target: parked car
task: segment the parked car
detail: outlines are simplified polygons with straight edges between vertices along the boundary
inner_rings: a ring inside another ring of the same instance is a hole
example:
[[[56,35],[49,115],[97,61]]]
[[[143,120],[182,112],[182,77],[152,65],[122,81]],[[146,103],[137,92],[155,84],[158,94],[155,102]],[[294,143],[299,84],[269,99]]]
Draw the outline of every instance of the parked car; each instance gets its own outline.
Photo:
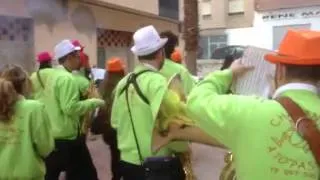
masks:
[[[242,57],[243,55],[243,53],[246,48],[246,46],[234,45],[230,45],[232,46],[226,46],[221,48],[217,48],[213,53],[211,57],[211,59],[225,59],[226,56],[231,55],[235,58],[233,59],[238,59]]]

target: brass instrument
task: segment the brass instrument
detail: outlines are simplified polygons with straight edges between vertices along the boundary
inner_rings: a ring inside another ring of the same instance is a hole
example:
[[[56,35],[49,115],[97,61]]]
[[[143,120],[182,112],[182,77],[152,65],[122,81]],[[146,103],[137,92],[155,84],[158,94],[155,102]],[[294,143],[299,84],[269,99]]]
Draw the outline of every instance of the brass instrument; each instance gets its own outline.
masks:
[[[183,169],[186,176],[185,180],[196,180],[192,167],[191,157],[192,153],[190,147],[189,146],[187,152],[182,153],[178,154],[178,155],[183,166]],[[175,92],[179,97],[179,101],[185,102],[186,101],[186,97],[183,88],[180,75],[176,74],[169,81],[168,85],[169,91],[171,90]],[[156,126],[160,130],[160,134],[162,130],[167,131],[164,129],[167,129],[167,124],[168,126],[170,121],[170,123],[176,123],[181,125],[183,124],[187,125],[189,124],[193,124],[193,122],[188,119],[185,115],[186,115],[186,113],[184,109],[183,104],[180,104],[181,107],[179,111],[180,111],[179,115],[180,119],[179,121],[171,121],[169,120],[165,118],[163,118],[167,120],[159,121],[158,120],[158,124]],[[159,117],[157,118],[161,118],[161,116],[165,114],[167,115],[163,109],[168,107],[165,107],[161,106],[160,109]],[[167,123],[164,122],[167,121]]]
[[[83,134],[87,134],[89,130],[92,123],[92,119],[94,111],[89,111],[84,115],[83,120],[81,126],[81,133]],[[101,96],[98,91],[98,90],[95,85],[93,80],[91,80],[90,83],[88,90],[82,95],[88,99],[93,98],[101,98]]]
[[[191,159],[192,153],[190,146],[188,150],[188,151],[184,153],[183,152],[180,156],[180,159],[183,165],[183,169],[185,173],[186,177],[185,180],[196,180],[196,177],[195,177],[193,172]]]
[[[235,169],[233,165],[233,154],[230,152],[228,152],[225,156],[224,162],[225,160],[226,165],[222,170],[222,172],[221,172],[219,180],[236,180],[236,173]]]

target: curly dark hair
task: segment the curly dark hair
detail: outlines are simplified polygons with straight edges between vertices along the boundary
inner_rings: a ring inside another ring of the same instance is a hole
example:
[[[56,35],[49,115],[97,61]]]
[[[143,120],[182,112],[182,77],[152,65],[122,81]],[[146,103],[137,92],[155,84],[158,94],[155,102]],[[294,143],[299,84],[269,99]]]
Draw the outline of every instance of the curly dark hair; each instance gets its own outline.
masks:
[[[168,31],[163,31],[165,32],[161,32],[160,35],[163,38],[168,38],[168,41],[164,47],[165,51],[165,54],[166,58],[170,58],[171,54],[174,52],[175,48],[179,43],[179,41],[178,36],[173,33],[174,32]]]

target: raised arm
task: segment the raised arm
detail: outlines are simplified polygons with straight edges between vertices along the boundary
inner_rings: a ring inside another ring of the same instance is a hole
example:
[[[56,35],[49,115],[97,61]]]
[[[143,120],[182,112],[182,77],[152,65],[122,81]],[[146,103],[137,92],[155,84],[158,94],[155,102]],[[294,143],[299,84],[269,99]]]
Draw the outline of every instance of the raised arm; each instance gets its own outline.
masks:
[[[104,105],[104,101],[100,99],[96,99],[94,98],[81,101],[80,100],[80,91],[77,84],[74,81],[72,77],[66,77],[64,78],[60,78],[57,83],[57,89],[59,101],[61,109],[65,114],[73,116],[74,115],[78,115],[80,116],[91,110],[93,110],[98,107]]]

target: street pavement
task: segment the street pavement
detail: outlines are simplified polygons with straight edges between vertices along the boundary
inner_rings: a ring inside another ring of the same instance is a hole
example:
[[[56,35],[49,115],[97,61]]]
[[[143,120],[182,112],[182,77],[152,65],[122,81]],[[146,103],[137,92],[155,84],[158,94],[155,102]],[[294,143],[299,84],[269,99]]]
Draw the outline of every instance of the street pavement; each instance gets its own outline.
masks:
[[[199,144],[193,144],[191,145],[192,151],[192,162],[194,173],[197,179],[198,180],[219,180],[220,173],[225,164],[224,161],[224,157],[226,153],[226,151],[221,149]]]
[[[222,169],[224,165],[224,156],[226,152],[222,150],[210,147],[203,145],[196,144],[192,144],[192,152],[193,154],[192,159],[193,169],[196,176],[198,180],[219,180],[219,176]],[[89,138],[88,142],[88,146],[93,159],[95,165],[98,171],[99,179],[102,180],[111,180],[110,164],[110,160],[109,149],[107,145],[105,145],[101,137],[96,135],[95,139]]]

